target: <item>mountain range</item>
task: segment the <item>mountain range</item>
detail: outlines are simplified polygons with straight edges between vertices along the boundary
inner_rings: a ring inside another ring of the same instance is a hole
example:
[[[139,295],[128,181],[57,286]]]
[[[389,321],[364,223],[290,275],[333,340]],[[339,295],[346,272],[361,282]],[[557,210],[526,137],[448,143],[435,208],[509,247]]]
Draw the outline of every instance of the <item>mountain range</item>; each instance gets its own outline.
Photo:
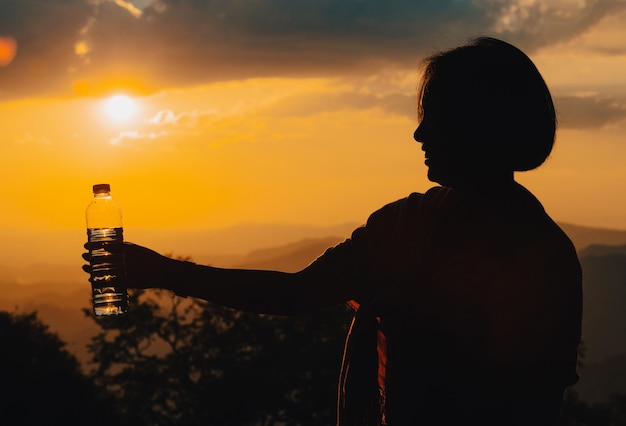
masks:
[[[584,299],[583,338],[585,350],[580,383],[575,387],[582,398],[591,401],[605,400],[611,392],[626,393],[626,286],[626,231],[599,229],[566,224],[560,224],[577,248],[584,275]],[[264,225],[245,225],[217,231],[155,231],[150,234],[146,231],[137,231],[137,235],[151,247],[160,246],[174,255],[190,256],[195,262],[214,266],[291,271],[300,270],[331,246],[345,239],[358,224],[346,224],[330,228],[268,224]],[[81,309],[90,307],[90,293],[87,278],[80,268],[81,261],[78,250],[76,263],[68,264],[39,262],[24,266],[14,265],[0,265],[0,310],[25,312],[37,311],[40,318],[68,344],[68,349],[84,363],[87,358],[85,345],[98,330],[95,324],[84,316]],[[268,246],[262,247],[263,237]],[[166,240],[172,246],[166,249]]]

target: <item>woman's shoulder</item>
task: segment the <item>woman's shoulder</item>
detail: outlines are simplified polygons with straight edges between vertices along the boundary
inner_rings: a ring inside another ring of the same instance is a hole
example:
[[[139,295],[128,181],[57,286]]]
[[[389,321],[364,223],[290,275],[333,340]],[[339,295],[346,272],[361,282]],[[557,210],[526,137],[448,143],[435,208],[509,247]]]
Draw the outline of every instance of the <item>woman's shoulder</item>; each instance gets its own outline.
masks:
[[[411,216],[416,213],[421,209],[439,204],[450,196],[452,189],[439,186],[435,186],[423,193],[417,192],[410,193],[408,196],[389,203],[384,206],[370,215],[368,222],[368,226],[373,223],[382,222],[395,221],[404,216]]]
[[[418,192],[414,192],[405,197],[387,204],[370,215],[365,226],[358,230],[357,234],[363,233],[367,234],[369,238],[376,240],[392,240],[399,237],[399,234],[410,234],[418,228],[423,227],[424,223],[428,222],[428,218],[436,216],[439,208],[443,205],[451,189],[437,186],[430,189],[423,193]]]

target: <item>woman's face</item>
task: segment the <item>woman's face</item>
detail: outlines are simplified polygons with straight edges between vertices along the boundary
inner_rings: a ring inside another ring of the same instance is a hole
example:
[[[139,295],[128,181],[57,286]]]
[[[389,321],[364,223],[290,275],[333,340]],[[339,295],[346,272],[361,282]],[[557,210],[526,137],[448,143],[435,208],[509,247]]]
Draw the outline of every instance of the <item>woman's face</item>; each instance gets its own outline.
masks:
[[[445,186],[458,186],[468,177],[469,169],[474,163],[468,150],[470,144],[466,135],[463,134],[464,126],[463,122],[454,111],[455,109],[445,101],[446,96],[437,96],[437,89],[430,84],[425,91],[421,101],[423,114],[419,125],[414,133],[414,139],[422,144],[422,149],[425,154],[425,163],[428,168],[428,179]]]
[[[487,119],[491,106],[482,99],[475,99],[474,89],[437,80],[431,80],[427,85],[421,98],[422,114],[420,123],[414,133],[414,139],[422,144],[429,179],[444,186],[455,187],[481,185],[496,180],[512,178],[512,169],[502,162],[502,156],[498,151],[497,140],[489,139],[493,129],[484,127],[490,125]]]

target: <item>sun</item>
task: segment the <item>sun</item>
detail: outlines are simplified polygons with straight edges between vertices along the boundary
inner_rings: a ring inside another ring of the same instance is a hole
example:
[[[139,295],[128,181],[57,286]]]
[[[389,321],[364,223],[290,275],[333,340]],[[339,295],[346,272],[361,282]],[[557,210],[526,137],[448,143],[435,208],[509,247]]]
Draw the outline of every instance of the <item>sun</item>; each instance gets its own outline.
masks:
[[[107,116],[112,120],[118,122],[125,122],[130,120],[135,116],[137,109],[137,102],[128,96],[119,94],[121,95],[115,95],[107,99],[104,104],[104,110]]]

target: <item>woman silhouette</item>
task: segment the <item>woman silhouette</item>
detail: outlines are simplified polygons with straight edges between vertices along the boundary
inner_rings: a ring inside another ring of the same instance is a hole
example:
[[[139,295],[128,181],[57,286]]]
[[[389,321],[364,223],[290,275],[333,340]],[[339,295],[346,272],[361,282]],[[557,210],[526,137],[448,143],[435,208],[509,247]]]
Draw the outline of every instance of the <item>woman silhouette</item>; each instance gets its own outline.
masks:
[[[442,185],[391,203],[372,214],[364,226],[355,230],[349,239],[330,249],[300,272],[221,269],[170,259],[138,245],[125,244],[129,283],[136,288],[158,287],[243,310],[274,314],[297,314],[348,302],[355,308],[355,317],[347,340],[341,376],[338,425],[555,425],[565,388],[577,382],[576,362],[581,323],[581,270],[574,247],[532,194],[514,181],[514,172],[533,169],[542,164],[552,150],[556,125],[555,113],[549,90],[531,60],[514,46],[492,38],[478,38],[463,46],[427,58],[418,97],[419,125],[413,137],[422,144],[430,180]]]

